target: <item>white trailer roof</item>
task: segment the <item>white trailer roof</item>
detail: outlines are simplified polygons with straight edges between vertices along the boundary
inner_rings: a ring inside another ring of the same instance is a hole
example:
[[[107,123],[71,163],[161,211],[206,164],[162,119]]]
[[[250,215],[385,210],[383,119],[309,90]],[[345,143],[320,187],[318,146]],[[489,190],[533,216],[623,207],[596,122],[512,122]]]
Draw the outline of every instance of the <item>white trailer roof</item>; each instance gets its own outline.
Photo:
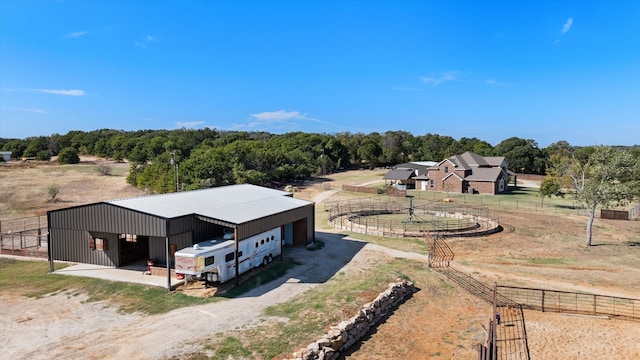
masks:
[[[288,192],[247,184],[241,184],[207,189],[158,195],[147,196],[107,201],[107,203],[133,210],[166,218],[174,218],[191,214],[195,214],[235,224],[243,223],[251,220],[294,209],[311,204],[311,202],[290,197]]]

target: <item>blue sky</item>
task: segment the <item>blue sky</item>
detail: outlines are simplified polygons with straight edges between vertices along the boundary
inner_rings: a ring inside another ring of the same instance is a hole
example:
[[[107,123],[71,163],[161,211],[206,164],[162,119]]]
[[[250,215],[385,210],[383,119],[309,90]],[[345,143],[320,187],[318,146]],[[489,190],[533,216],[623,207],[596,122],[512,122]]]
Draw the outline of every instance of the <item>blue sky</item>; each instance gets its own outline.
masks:
[[[562,139],[573,145],[640,145],[640,1],[317,1],[27,1],[1,0],[0,5],[0,138],[16,138],[109,128],[127,130],[193,128],[209,128],[280,133],[295,131],[323,133],[405,130],[415,135],[433,133],[455,137],[477,137],[494,145],[512,136],[536,140],[541,148]]]

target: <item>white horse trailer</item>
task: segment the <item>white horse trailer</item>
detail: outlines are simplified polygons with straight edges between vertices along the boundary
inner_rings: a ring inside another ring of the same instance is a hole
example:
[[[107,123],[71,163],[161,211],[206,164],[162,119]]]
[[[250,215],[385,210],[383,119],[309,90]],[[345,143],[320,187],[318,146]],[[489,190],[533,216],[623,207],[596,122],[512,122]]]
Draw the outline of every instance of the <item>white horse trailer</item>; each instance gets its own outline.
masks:
[[[199,279],[205,279],[209,282],[218,282],[222,283],[234,278],[236,273],[235,244],[232,233],[227,233],[222,237],[208,240],[180,250],[175,253],[175,272],[187,276],[194,276]],[[255,267],[268,264],[277,256],[281,254],[281,228],[276,228],[239,241],[238,246],[238,273],[241,274]]]

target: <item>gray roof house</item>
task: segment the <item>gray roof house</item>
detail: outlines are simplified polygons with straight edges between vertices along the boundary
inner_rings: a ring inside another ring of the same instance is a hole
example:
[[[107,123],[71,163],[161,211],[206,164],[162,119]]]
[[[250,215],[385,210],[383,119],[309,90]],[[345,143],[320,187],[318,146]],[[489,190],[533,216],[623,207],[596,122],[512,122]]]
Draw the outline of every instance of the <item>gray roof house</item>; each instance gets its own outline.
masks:
[[[416,184],[416,189],[465,193],[497,194],[506,191],[508,186],[508,174],[507,169],[508,163],[504,157],[484,157],[469,151],[462,154],[452,156],[439,162],[435,165],[430,167],[425,176],[420,176],[415,178]]]

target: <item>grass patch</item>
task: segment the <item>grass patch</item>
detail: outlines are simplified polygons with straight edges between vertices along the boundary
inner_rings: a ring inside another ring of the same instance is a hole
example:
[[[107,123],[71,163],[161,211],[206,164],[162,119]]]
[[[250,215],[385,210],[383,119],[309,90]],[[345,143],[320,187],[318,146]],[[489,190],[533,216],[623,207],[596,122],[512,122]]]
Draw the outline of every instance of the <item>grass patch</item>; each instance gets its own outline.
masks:
[[[48,273],[49,269],[49,263],[40,261],[21,261],[10,259],[0,258],[0,292],[13,295],[38,298],[52,294],[63,293],[69,296],[75,296],[86,293],[88,302],[104,301],[117,308],[121,313],[133,313],[154,314],[165,313],[178,308],[218,301],[222,298],[200,298],[192,297],[176,292],[169,292],[165,289],[138,284],[132,284],[105,280]],[[58,263],[56,269],[63,269],[66,265]]]
[[[226,336],[221,340],[213,354],[211,359],[218,360],[223,360],[241,358],[245,358],[249,357],[252,353],[244,347],[242,341],[235,337],[230,336]]]
[[[545,265],[564,265],[568,264],[567,260],[562,258],[529,258],[525,259],[518,259],[518,260],[527,262],[532,264]]]
[[[286,272],[298,264],[294,259],[286,258],[282,261],[275,261],[267,268],[260,271],[254,275],[251,275],[240,283],[239,285],[225,291],[219,295],[220,297],[231,298],[237,297],[259,286],[270,282],[280,278],[285,275]]]
[[[284,354],[289,354],[313,341],[326,332],[328,326],[334,325],[356,314],[362,305],[372,300],[393,281],[399,278],[407,279],[411,278],[429,276],[430,272],[425,267],[423,263],[404,259],[391,259],[355,276],[340,272],[321,286],[311,289],[292,301],[268,307],[264,315],[288,319],[283,322],[272,322],[268,324],[237,332],[234,336],[240,339],[244,346],[235,353],[230,354],[230,358],[243,358],[242,352],[248,350],[254,355],[248,358],[266,359],[278,358]]]
[[[344,231],[344,233],[356,238],[359,240],[391,248],[397,250],[419,253],[420,254],[428,254],[429,248],[423,238],[394,238],[363,234]]]

